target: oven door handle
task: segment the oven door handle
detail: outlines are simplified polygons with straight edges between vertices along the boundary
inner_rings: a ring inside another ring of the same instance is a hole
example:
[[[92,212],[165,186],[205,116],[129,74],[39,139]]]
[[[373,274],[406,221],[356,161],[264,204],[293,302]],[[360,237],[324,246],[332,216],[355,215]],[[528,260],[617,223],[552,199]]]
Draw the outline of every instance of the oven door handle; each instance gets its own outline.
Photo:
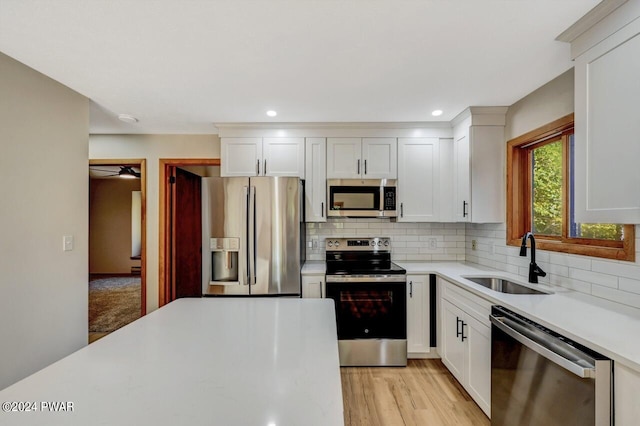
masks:
[[[557,343],[549,340],[557,340],[551,336],[544,342],[538,342],[526,336],[521,332],[518,323],[504,316],[500,316],[490,315],[490,320],[493,325],[503,332],[528,348],[561,367],[571,372],[577,376],[583,378],[595,378],[595,367],[586,367],[566,358],[543,344],[545,343],[549,346],[559,346],[565,344],[560,341]]]

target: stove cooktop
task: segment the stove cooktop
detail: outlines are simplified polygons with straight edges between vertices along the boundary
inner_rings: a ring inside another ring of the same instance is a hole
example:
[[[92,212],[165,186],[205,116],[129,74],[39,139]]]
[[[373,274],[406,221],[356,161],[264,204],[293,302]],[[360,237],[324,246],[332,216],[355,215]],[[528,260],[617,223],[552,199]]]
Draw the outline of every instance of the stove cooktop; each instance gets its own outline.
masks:
[[[344,266],[327,264],[327,275],[395,275],[406,274],[406,270],[393,262],[392,261],[388,267],[373,266],[361,265],[356,266],[352,265]]]

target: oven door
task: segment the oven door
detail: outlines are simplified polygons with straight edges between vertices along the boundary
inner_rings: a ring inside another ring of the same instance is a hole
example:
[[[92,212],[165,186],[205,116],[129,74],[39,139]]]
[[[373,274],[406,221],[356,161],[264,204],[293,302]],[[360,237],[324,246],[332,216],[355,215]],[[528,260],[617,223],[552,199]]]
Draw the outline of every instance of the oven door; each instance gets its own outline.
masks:
[[[373,277],[327,276],[326,289],[326,296],[334,300],[336,308],[338,340],[363,339],[406,339],[406,278],[403,274],[398,276]]]

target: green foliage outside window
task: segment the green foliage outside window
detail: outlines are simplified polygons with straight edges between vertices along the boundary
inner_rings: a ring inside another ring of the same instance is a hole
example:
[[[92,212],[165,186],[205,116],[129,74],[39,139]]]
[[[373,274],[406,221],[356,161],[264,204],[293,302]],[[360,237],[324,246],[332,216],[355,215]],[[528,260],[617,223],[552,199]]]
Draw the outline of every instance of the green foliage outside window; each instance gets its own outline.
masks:
[[[562,142],[559,141],[534,149],[533,154],[533,213],[532,211],[534,233],[553,236],[562,236],[562,183],[563,179]]]

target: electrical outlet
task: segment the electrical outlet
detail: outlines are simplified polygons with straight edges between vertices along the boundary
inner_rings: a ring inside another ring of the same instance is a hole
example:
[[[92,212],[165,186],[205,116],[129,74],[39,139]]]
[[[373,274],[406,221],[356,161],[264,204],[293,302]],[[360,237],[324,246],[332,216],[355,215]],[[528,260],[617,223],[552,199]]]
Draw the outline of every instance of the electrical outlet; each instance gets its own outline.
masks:
[[[476,250],[477,248],[477,242],[476,240],[472,240],[471,242],[471,246],[472,250]]]
[[[313,249],[318,249],[318,238],[316,237],[312,237],[310,244]]]
[[[437,239],[435,238],[428,238],[428,245],[430,249],[437,249]]]

